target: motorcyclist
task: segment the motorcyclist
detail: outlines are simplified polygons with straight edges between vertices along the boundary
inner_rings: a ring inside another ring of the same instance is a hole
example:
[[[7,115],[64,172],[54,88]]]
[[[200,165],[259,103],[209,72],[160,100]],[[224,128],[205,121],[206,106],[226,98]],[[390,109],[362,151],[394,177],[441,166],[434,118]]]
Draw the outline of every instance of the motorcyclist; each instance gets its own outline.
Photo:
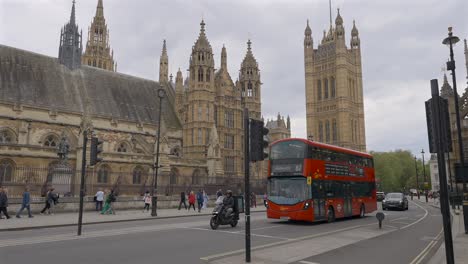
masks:
[[[223,200],[223,210],[225,213],[225,217],[227,218],[233,212],[234,208],[234,204],[235,202],[233,197],[232,196],[232,192],[231,190],[227,190],[226,195]]]

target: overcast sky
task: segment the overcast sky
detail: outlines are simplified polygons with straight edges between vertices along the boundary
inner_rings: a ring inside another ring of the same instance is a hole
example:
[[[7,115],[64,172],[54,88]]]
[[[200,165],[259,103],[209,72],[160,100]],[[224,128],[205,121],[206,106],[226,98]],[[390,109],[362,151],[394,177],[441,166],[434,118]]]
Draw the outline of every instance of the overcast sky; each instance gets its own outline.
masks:
[[[158,80],[158,65],[163,39],[167,40],[170,70],[175,75],[180,66],[185,78],[191,49],[199,33],[201,17],[205,19],[207,36],[213,48],[216,67],[220,66],[220,54],[223,43],[227,47],[229,71],[235,82],[241,61],[245,55],[247,38],[251,37],[253,51],[262,73],[262,111],[265,118],[276,117],[278,112],[292,117],[292,136],[306,137],[305,108],[303,42],[306,20],[310,19],[315,49],[321,39],[323,30],[329,28],[329,15],[328,0],[186,0],[104,0],[104,12],[110,33],[111,43],[120,72],[154,80]],[[421,148],[428,150],[424,103],[430,96],[430,79],[437,78],[442,86],[442,70],[449,53],[448,48],[440,43],[447,34],[447,26],[453,26],[455,34],[462,39],[468,37],[468,0],[332,0],[333,24],[336,16],[336,8],[340,8],[346,32],[346,43],[349,43],[353,18],[360,32],[362,56],[367,149],[377,151],[407,149],[421,157]],[[0,0],[0,44],[12,46],[56,57],[58,53],[60,28],[69,20],[72,0]],[[77,22],[87,41],[87,31],[95,12],[97,0],[77,0],[76,7]],[[465,92],[467,75],[463,53],[463,45],[456,45],[455,50],[459,93]]]

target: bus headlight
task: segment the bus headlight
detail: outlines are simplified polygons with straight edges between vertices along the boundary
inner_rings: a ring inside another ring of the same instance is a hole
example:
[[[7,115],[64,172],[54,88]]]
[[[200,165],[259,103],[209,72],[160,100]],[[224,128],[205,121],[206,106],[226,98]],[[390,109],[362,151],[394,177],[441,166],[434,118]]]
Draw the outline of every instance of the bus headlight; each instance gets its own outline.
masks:
[[[269,206],[268,201],[265,201],[265,207],[268,208],[269,208]]]
[[[308,202],[309,201],[305,202],[303,209],[308,209],[310,207],[310,203]]]

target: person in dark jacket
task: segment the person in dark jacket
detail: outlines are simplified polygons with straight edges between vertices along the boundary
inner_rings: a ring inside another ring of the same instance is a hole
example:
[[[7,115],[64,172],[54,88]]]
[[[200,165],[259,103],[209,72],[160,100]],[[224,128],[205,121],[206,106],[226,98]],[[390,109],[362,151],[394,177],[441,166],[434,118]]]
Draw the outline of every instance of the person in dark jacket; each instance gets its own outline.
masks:
[[[26,187],[24,192],[23,195],[22,204],[20,210],[16,213],[16,217],[19,218],[21,218],[21,216],[20,216],[22,212],[25,208],[27,209],[29,218],[31,218],[33,217],[31,213],[30,206],[30,194],[29,189],[30,188]]]
[[[235,202],[233,197],[232,196],[232,191],[230,190],[228,190],[224,199],[223,200],[223,211],[225,212],[225,216],[228,217],[234,209]]]
[[[178,209],[179,211],[181,208],[182,203],[187,211],[186,198],[185,192],[181,192],[180,197],[180,201]]]
[[[45,199],[45,206],[41,211],[40,213],[41,215],[45,213],[46,211],[47,210],[50,215],[50,211],[49,210],[51,206],[49,196],[50,198],[51,192],[52,191],[50,188],[46,194]]]
[[[8,220],[10,217],[8,214],[7,210],[8,204],[8,199],[7,195],[6,190],[4,187],[0,187],[0,219],[4,219],[1,216],[2,211]]]
[[[218,199],[220,196],[223,196],[222,191],[223,190],[219,189],[216,194],[217,196]]]
[[[202,206],[203,208],[203,200],[204,202],[203,194],[202,190],[199,190],[197,193],[196,197],[197,199],[198,206],[198,210],[199,214],[201,211]]]

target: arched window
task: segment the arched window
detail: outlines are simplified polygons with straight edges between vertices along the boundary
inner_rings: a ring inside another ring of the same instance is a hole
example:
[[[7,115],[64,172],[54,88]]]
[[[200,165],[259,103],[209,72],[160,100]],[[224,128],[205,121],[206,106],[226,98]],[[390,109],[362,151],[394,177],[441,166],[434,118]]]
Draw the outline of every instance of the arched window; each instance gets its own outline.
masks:
[[[248,86],[247,96],[251,97],[253,92],[252,91],[252,83],[250,82],[249,81]]]
[[[329,95],[328,84],[328,79],[324,79],[324,99],[328,99]]]
[[[0,160],[0,186],[2,182],[11,182],[13,178],[13,174],[15,166],[13,162],[11,160],[7,159],[2,159],[4,160]]]
[[[335,78],[333,77],[332,76],[330,82],[331,82],[330,86],[331,84],[331,98],[335,98],[336,96],[336,87]]]
[[[132,179],[133,184],[141,184],[142,178],[143,173],[144,175],[144,170],[139,166],[137,166],[133,171],[133,181]]]
[[[192,175],[192,184],[196,185],[200,184],[200,173],[199,169],[195,169]]]
[[[332,134],[333,142],[335,142],[336,144],[337,140],[337,124],[336,119],[333,119],[332,126]]]
[[[198,80],[199,82],[203,82],[203,78],[204,72],[202,67],[199,67],[198,72]]]
[[[44,146],[47,147],[56,147],[58,144],[59,140],[57,136],[55,135],[48,135],[44,140]]]
[[[210,70],[207,70],[206,77],[206,82],[209,82],[210,80]]]
[[[96,67],[96,60],[93,60],[93,66]]]
[[[201,128],[198,128],[198,145],[203,145],[202,130]]]
[[[92,60],[88,59],[88,65],[91,66],[91,61]]]
[[[353,144],[355,140],[355,134],[354,125],[354,121],[355,120],[351,119],[351,136]]]
[[[99,169],[98,171],[97,182],[100,183],[108,183],[110,175],[110,168],[106,165],[102,165]]]
[[[323,142],[323,123],[321,120],[319,123],[319,141],[322,142]]]
[[[330,142],[330,124],[329,120],[326,120],[325,128],[326,132],[326,141],[327,143]]]
[[[117,148],[117,152],[121,152],[123,153],[130,152],[130,149],[127,143],[123,142],[119,144]]]
[[[102,68],[102,61],[99,61],[99,66],[97,67]]]
[[[16,137],[14,133],[11,130],[7,129],[2,129],[4,130],[0,130],[0,144],[3,143],[11,143],[16,142]]]
[[[320,100],[322,99],[322,91],[321,80],[317,80],[317,99]]]

